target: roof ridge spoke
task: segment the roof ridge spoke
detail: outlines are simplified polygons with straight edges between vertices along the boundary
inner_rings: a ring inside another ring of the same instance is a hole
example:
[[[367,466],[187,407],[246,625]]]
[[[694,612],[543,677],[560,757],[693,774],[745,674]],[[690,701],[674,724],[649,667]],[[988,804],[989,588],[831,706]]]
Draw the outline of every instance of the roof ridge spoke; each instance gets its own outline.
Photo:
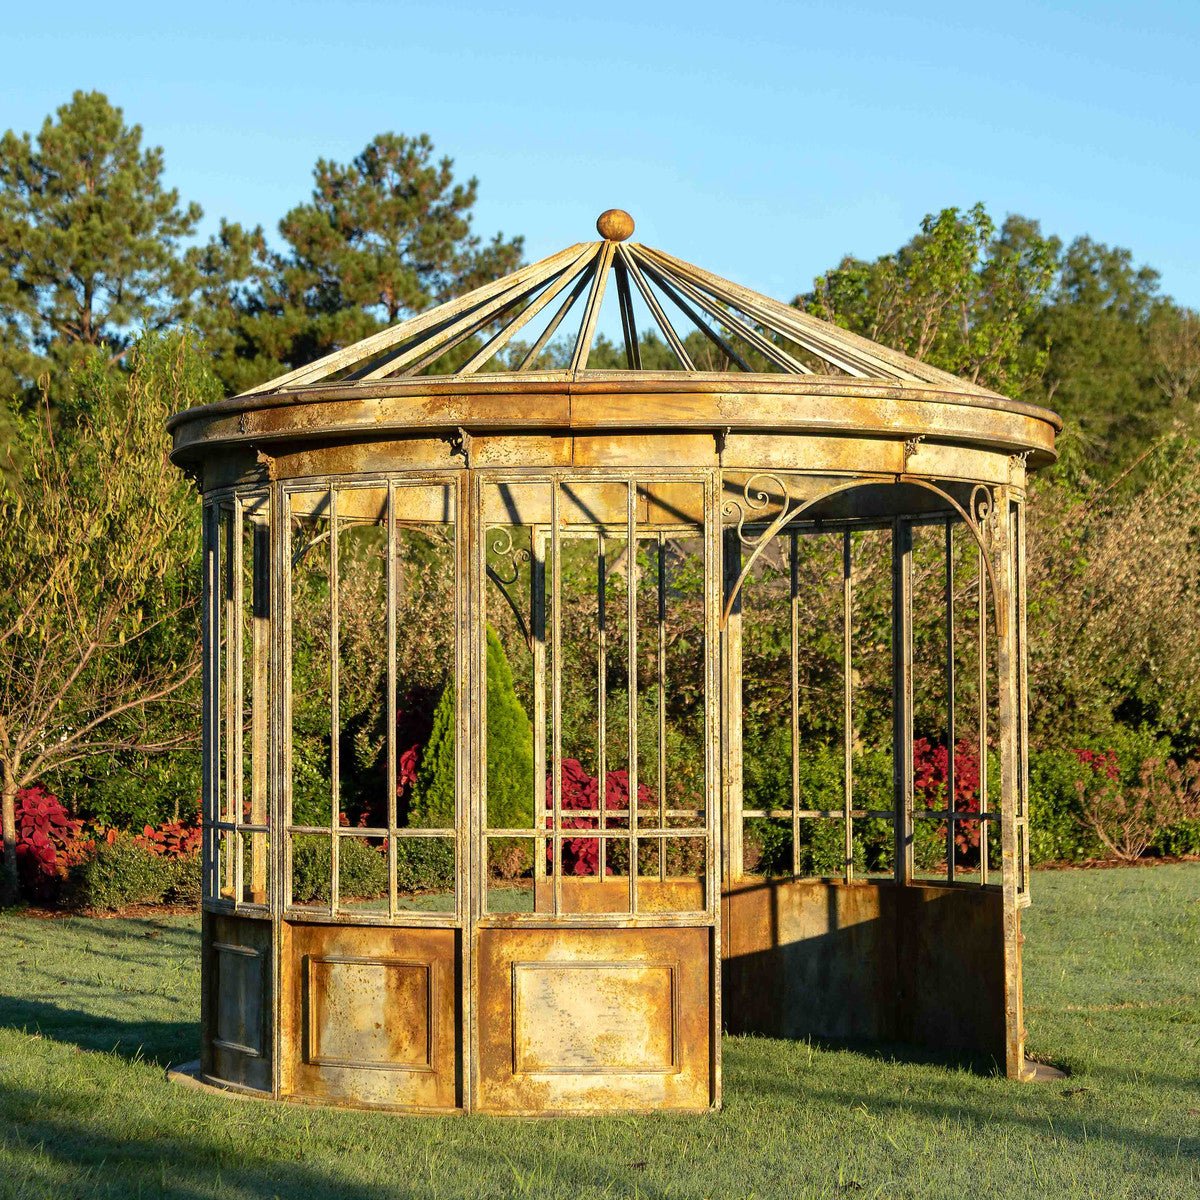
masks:
[[[807,367],[776,347],[732,313],[722,310],[684,280],[666,272],[648,259],[647,268],[660,286],[695,323],[698,329],[712,340],[745,371],[753,373],[754,369],[684,301],[685,296],[697,303],[717,321],[723,324],[729,334],[740,338],[788,373],[797,374],[812,373]]]
[[[572,246],[471,291],[465,295],[386,328],[364,339],[325,355],[313,362],[287,372],[241,393],[246,396],[317,382],[342,369],[426,331],[471,305],[477,305],[537,274],[551,274],[589,243],[577,243]]]
[[[728,341],[724,338],[687,303],[673,284],[675,280],[670,280],[660,272],[647,260],[644,264],[647,271],[658,285],[660,290],[691,320],[698,330],[722,351],[728,360],[736,364],[741,371],[753,374],[753,369]]]
[[[605,291],[607,277],[613,258],[616,243],[607,240],[602,243],[595,265],[592,283],[570,365],[570,370],[574,372],[586,369],[588,359],[599,313]]]
[[[679,361],[684,371],[694,371],[695,368],[681,340],[646,281],[636,260],[634,253],[635,246],[619,244],[618,253],[627,266],[637,287],[665,338]],[[639,243],[635,249],[642,250]]]
[[[522,329],[527,325],[566,288],[577,278],[585,260],[595,256],[595,243],[582,252],[520,313],[508,324],[501,329],[459,370],[459,374],[472,374],[489,361]]]
[[[594,262],[588,262],[580,273],[574,285],[564,301],[549,322],[537,340],[526,353],[516,369],[518,373],[525,372],[539,357],[565,317],[573,307],[591,280],[594,269]]]

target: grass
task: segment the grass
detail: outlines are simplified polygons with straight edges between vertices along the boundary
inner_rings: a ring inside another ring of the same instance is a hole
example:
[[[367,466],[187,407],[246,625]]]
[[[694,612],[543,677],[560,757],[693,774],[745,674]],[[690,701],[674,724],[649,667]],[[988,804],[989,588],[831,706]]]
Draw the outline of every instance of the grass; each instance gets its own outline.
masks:
[[[1027,1021],[1031,1051],[1070,1067],[1069,1080],[1034,1086],[973,1074],[952,1064],[763,1039],[725,1041],[726,1107],[719,1116],[555,1121],[420,1118],[253,1103],[187,1092],[164,1081],[164,1066],[196,1055],[198,923],[192,918],[45,921],[17,915],[0,916],[0,1197],[211,1197],[232,1200],[319,1196],[340,1200],[382,1200],[386,1197],[920,1197],[1175,1197],[1200,1198],[1200,863],[1147,869],[1040,873],[1025,927]]]

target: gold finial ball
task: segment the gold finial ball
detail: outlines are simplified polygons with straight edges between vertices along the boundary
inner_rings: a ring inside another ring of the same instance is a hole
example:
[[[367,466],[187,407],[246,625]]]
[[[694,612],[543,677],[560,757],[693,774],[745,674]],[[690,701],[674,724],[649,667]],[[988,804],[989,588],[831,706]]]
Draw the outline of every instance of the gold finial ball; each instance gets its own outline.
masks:
[[[634,231],[635,225],[633,217],[623,209],[613,208],[602,213],[597,220],[596,225],[597,230],[604,239],[609,241],[620,242],[628,239]]]

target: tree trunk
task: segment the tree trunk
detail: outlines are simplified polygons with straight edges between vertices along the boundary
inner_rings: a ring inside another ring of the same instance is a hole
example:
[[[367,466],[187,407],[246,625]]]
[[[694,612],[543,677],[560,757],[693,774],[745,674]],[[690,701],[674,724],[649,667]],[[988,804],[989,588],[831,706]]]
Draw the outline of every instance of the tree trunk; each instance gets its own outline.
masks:
[[[17,788],[15,779],[7,769],[3,773],[2,794],[2,803],[0,807],[0,821],[3,837],[3,858],[0,864],[0,906],[11,905],[18,901],[18,883],[16,842],[16,820],[15,813]]]

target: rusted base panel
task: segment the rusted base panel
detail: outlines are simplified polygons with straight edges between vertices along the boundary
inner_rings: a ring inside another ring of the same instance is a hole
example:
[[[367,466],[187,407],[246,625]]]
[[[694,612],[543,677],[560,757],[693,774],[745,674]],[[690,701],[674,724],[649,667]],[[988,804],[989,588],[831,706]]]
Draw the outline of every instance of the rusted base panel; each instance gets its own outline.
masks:
[[[624,913],[629,911],[629,881],[627,877],[564,877],[561,882],[562,913]],[[664,912],[701,913],[706,909],[705,881],[698,877],[671,877],[660,879],[651,877],[638,879],[638,907],[640,913]],[[535,911],[548,914],[554,911],[554,878],[544,877],[535,882]]]
[[[284,924],[283,931],[280,1030],[280,1095],[334,1104],[427,1110],[452,1110],[461,1104],[460,986],[458,932],[452,929]]]
[[[479,929],[478,934],[478,1067],[476,1107],[485,1112],[540,1115],[710,1109],[719,1099],[713,1094],[711,1052],[712,929],[706,928],[577,930],[567,939],[559,929]]]
[[[272,1086],[271,1027],[273,1008],[271,991],[273,938],[269,919],[204,913],[202,929],[202,1026],[201,1071],[205,1077],[235,1086],[269,1092]]]
[[[746,880],[724,897],[723,1017],[727,1031],[788,1038],[807,1037],[905,1043],[924,1048],[988,1056],[1006,1070],[1006,1005],[1002,895],[998,890],[914,884]]]

